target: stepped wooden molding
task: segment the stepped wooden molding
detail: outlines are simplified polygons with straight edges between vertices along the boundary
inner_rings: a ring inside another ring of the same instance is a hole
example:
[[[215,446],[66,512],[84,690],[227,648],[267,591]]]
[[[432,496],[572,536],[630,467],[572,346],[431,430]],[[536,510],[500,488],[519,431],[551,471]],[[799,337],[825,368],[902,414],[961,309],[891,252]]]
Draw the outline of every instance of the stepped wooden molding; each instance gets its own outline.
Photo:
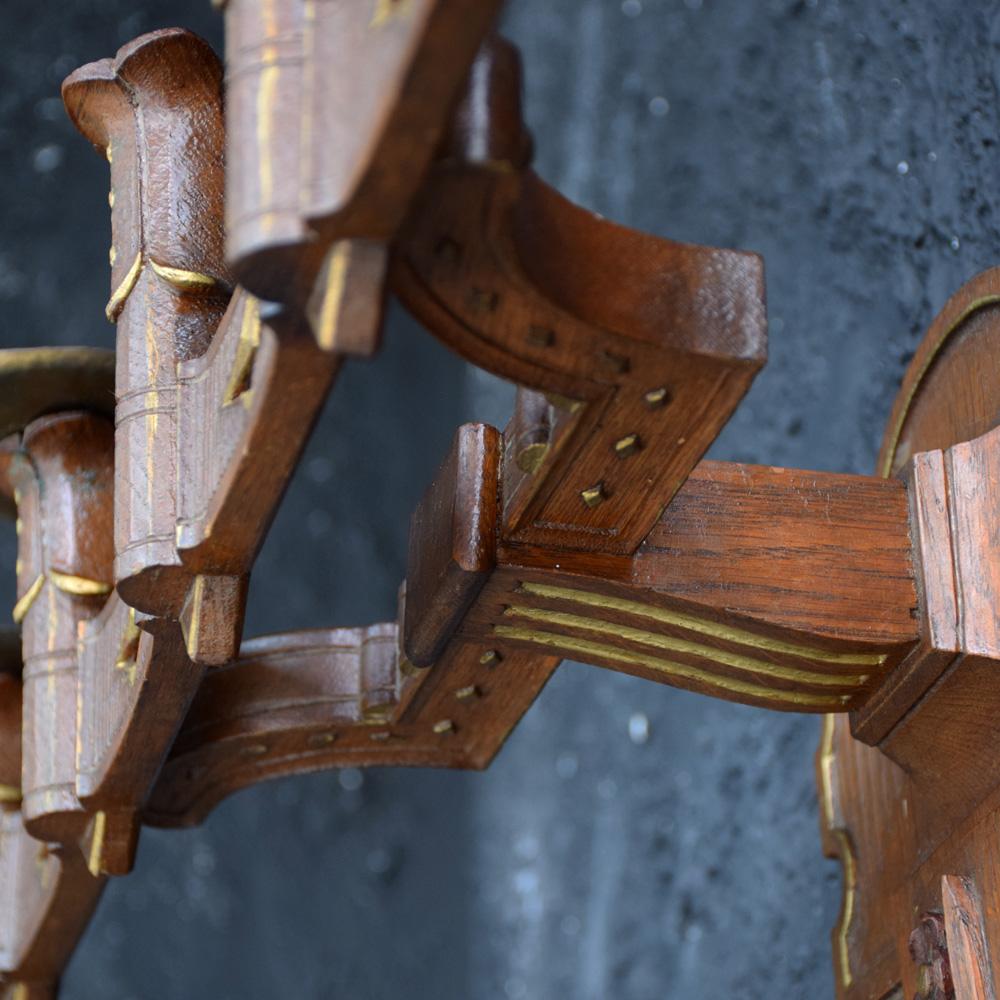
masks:
[[[843,867],[844,899],[830,945],[838,999],[995,998],[1000,931],[996,825],[1000,813],[999,688],[1000,484],[1000,269],[977,276],[947,304],[914,357],[889,421],[877,476],[712,461],[704,457],[767,359],[764,262],[748,250],[692,246],[624,228],[570,203],[531,171],[533,142],[522,120],[520,56],[492,31],[500,0],[227,0],[225,66],[205,42],[177,27],[145,35],[69,76],[62,91],[71,120],[110,165],[112,242],[108,317],[116,326],[116,352],[68,349],[0,351],[0,499],[19,533],[13,627],[0,632],[0,988],[13,998],[51,997],[108,879],[131,871],[143,827],[199,824],[224,797],[262,781],[340,767],[401,766],[486,769],[564,658],[746,705],[824,716],[816,766],[822,848]],[[255,559],[341,366],[377,355],[388,293],[460,356],[518,385],[508,425],[463,424],[413,512],[396,618],[245,639],[243,622]]]

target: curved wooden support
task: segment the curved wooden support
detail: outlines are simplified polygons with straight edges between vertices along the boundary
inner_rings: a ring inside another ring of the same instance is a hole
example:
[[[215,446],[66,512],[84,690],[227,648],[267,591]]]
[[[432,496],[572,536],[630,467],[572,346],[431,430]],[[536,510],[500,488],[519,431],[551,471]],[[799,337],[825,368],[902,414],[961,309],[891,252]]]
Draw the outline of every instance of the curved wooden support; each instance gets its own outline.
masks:
[[[1000,355],[1000,268],[993,268],[976,276],[955,293],[934,320],[907,369],[886,428],[878,464],[881,476],[902,475],[908,462],[919,452],[938,450],[979,437],[996,426],[996,401],[1000,394],[1000,367],[983,361]]]
[[[433,168],[413,214],[395,245],[393,288],[430,330],[472,362],[523,385],[558,396],[523,398],[506,437],[503,534],[506,542],[628,554],[636,550],[744,394],[766,354],[762,266],[756,255],[671,243],[619,227],[572,205],[525,168],[530,147],[519,118],[520,65],[515,49],[496,39],[479,53],[447,156]]]
[[[358,0],[349,4],[317,0],[228,0],[226,7],[228,103],[227,232],[229,261],[241,282],[259,296],[281,302],[301,302],[310,294],[323,260],[352,242],[367,241],[383,250],[404,217],[435,150],[476,51],[496,15],[500,0]]]
[[[559,661],[514,651],[505,659],[488,645],[457,644],[444,653],[447,671],[418,672],[399,653],[395,622],[358,629],[317,630],[265,637],[245,643],[237,662],[207,675],[147,807],[144,820],[158,826],[185,826],[199,823],[226,796],[246,786],[272,778],[339,767],[390,766],[486,767]]]
[[[187,32],[174,28],[144,36],[124,46],[115,57],[79,68],[63,84],[63,99],[75,125],[111,163],[112,293],[106,313],[118,325],[117,352],[115,579],[123,599],[146,613],[177,616],[190,583],[180,567],[174,540],[177,511],[177,363],[204,354],[229,298],[230,280],[224,264],[222,216],[223,166],[222,68],[209,45]]]

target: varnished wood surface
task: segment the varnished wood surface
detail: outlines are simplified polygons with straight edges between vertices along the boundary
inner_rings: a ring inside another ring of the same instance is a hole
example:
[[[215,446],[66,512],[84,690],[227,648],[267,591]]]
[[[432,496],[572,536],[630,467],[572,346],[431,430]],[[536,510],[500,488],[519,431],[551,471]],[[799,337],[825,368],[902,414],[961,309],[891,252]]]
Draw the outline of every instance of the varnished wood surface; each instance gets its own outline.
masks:
[[[487,766],[564,656],[719,697],[786,711],[831,712],[818,759],[825,848],[845,865],[845,904],[833,941],[841,1000],[931,989],[991,996],[1000,886],[991,836],[1000,801],[995,690],[998,440],[994,425],[997,272],[979,277],[949,303],[914,360],[887,431],[883,479],[702,461],[767,356],[762,262],[744,251],[689,246],[625,229],[574,206],[530,172],[531,140],[521,120],[519,56],[488,31],[500,4],[452,0],[328,2],[229,0],[227,74],[205,43],[177,28],[142,37],[68,78],[63,93],[73,122],[111,162],[113,246],[109,318],[118,324],[115,431],[95,413],[42,413],[30,392],[0,444],[0,492],[15,495],[21,528],[17,618],[23,622],[24,667],[3,670],[6,710],[0,713],[0,787],[20,760],[21,784],[2,797],[0,976],[34,994],[50,992],[107,876],[132,868],[141,821],[174,827],[198,822],[226,795],[263,779],[346,765]],[[520,384],[508,428],[465,426],[412,518],[408,569],[396,622],[240,640],[252,564],[342,360],[376,352],[387,286],[439,337],[464,357]],[[79,401],[102,410],[88,382]]]
[[[337,241],[357,238],[384,244],[395,235],[434,153],[475,54],[500,6],[499,0],[363,0],[347,4],[301,0],[227,0],[226,13],[229,132],[227,234],[229,258],[241,281],[257,295],[288,303],[309,294],[321,262]]]
[[[496,429],[483,425],[460,426],[446,461],[414,513],[410,529],[404,645],[411,663],[425,668],[434,663],[496,566],[501,438]]]
[[[997,271],[977,277],[953,297],[930,329],[905,378],[887,432],[881,463],[910,485],[921,641],[893,673],[880,695],[850,718],[829,718],[817,762],[826,851],[841,858],[845,882],[844,908],[833,937],[838,998],[877,1000],[896,991],[909,998],[928,985],[929,972],[914,961],[906,947],[920,914],[943,913],[954,996],[995,996],[998,975],[991,959],[1000,943],[996,904],[1000,891],[995,831],[1000,802],[995,765],[996,517],[997,408],[992,380],[999,317],[991,303]],[[851,736],[850,727],[879,748],[866,746]]]
[[[675,244],[618,227],[570,204],[527,169],[528,144],[520,116],[520,66],[517,53],[496,38],[479,53],[446,155],[432,169],[420,198],[396,245],[393,286],[409,309],[451,348],[483,368],[549,395],[551,407],[526,424],[522,416],[509,430],[504,475],[504,535],[510,542],[632,554],[742,397],[766,356],[762,268],[756,255]],[[614,295],[599,291],[613,281]]]
[[[18,599],[13,618],[21,624],[23,653],[22,808],[26,831],[47,842],[69,843],[82,835],[85,816],[76,797],[77,698],[78,668],[76,646],[78,623],[96,615],[112,589],[113,550],[111,540],[113,473],[112,425],[107,419],[79,411],[35,419],[25,430],[10,472],[18,507]]]
[[[223,173],[222,68],[211,48],[192,34],[176,29],[152,33],[124,46],[116,56],[78,69],[63,83],[63,99],[75,125],[109,161],[112,198],[111,296],[107,316],[117,324],[116,489],[115,583],[133,605],[151,613],[175,613],[187,589],[175,550],[177,455],[177,362],[203,355],[226,305],[231,281],[224,265],[222,215]]]

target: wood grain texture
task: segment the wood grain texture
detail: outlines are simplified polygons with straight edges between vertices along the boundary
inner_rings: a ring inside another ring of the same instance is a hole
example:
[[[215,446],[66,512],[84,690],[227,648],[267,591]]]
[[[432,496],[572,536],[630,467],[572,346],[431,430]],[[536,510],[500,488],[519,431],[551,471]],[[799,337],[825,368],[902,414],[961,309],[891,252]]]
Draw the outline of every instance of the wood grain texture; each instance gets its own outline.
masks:
[[[997,974],[990,957],[1000,945],[1000,922],[995,918],[1000,881],[995,831],[1000,801],[995,759],[996,585],[996,498],[998,433],[994,358],[1000,317],[991,303],[998,284],[996,270],[975,278],[950,301],[930,329],[907,374],[888,427],[880,464],[909,485],[919,603],[919,642],[890,675],[881,692],[850,718],[855,735],[878,745],[870,748],[851,735],[846,718],[829,719],[820,755],[819,779],[826,849],[843,859],[846,886],[844,910],[849,917],[834,933],[839,999],[874,998],[898,988],[901,996],[930,996],[937,983],[934,962],[915,962],[906,948],[918,914],[945,914],[950,973],[967,996],[995,996]]]
[[[227,231],[229,259],[242,284],[264,298],[289,302],[308,296],[323,259],[334,242],[353,237],[383,243],[392,238],[422,180],[474,56],[500,5],[499,0],[365,0],[349,3],[320,0],[228,0],[226,11],[229,136]]]
[[[404,647],[409,660],[417,667],[431,666],[443,651],[455,629],[495,568],[498,533],[498,495],[501,443],[499,432],[489,426],[467,424],[458,429],[449,455],[411,519],[409,556],[407,568],[407,599],[404,620]]]
[[[177,512],[177,363],[204,354],[229,298],[230,281],[223,259],[223,174],[222,67],[209,46],[188,32],[174,29],[148,34],[124,46],[115,57],[80,68],[63,83],[63,99],[73,122],[110,163],[112,187],[112,293],[106,313],[117,326],[117,349],[115,581],[125,601],[147,613],[177,614],[187,588],[173,542]]]
[[[485,768],[564,656],[744,704],[829,714],[817,763],[825,849],[844,863],[845,901],[833,941],[840,1000],[949,992],[949,951],[965,993],[992,997],[1000,874],[994,842],[1000,795],[996,688],[1000,447],[995,404],[999,271],[979,277],[946,306],[916,357],[888,427],[881,479],[701,460],[766,358],[763,269],[755,254],[679,244],[622,228],[572,205],[531,173],[516,51],[488,33],[499,4],[457,0],[228,0],[226,126],[220,64],[204,43],[179,29],[147,35],[69,77],[63,92],[74,123],[111,161],[114,246],[109,316],[118,323],[116,438],[97,415],[60,414],[0,434],[0,494],[16,493],[22,524],[17,617],[24,620],[24,665],[0,669],[0,785],[20,758],[24,780],[0,804],[0,902],[18,901],[0,920],[1,973],[31,992],[49,992],[108,875],[131,869],[141,821],[170,827],[198,823],[226,795],[263,779],[333,767],[403,765]],[[377,350],[387,282],[431,331],[466,358],[520,384],[506,431],[466,425],[413,517],[398,621],[241,640],[247,589],[255,557],[344,356],[368,357]],[[245,286],[232,288],[222,243]],[[60,843],[38,852],[31,835]]]
[[[794,711],[830,711],[862,704],[918,639],[905,490],[901,484],[857,477],[707,462],[698,465],[634,558],[610,552],[570,552],[557,548],[500,544],[497,569],[455,633],[466,639],[561,655],[725,698]]]
[[[486,767],[558,663],[558,658],[515,653],[502,658],[489,646],[453,642],[432,670],[416,673],[400,654],[395,622],[358,629],[320,630],[265,637],[245,643],[239,661],[207,675],[146,809],[146,822],[161,826],[183,826],[200,822],[219,801],[238,789],[265,779],[337,767],[394,766]]]
[[[886,428],[878,465],[881,476],[896,475],[919,452],[943,449],[958,442],[970,440],[991,430],[997,423],[997,399],[1000,394],[1000,373],[995,365],[982,360],[995,356],[1000,347],[1000,268],[993,268],[974,277],[955,293],[935,319],[909,365]]]
[[[84,816],[75,789],[78,726],[77,623],[97,615],[112,588],[113,427],[106,418],[78,412],[38,418],[25,429],[20,450],[14,457],[10,472],[18,508],[18,601],[13,614],[22,627],[23,685],[22,807],[25,826],[31,835],[50,842],[68,843],[82,835]]]
[[[2,810],[0,814],[0,987],[15,1000],[55,997],[59,978],[100,897],[106,880],[92,876],[77,846],[51,847],[29,836],[24,827],[20,810]]]
[[[621,228],[570,204],[526,168],[531,146],[520,117],[520,63],[509,44],[494,38],[480,51],[445,154],[433,167],[417,205],[395,245],[393,288],[412,312],[445,343],[477,365],[530,388],[550,393],[551,410],[535,425],[517,420],[506,437],[509,453],[504,465],[504,534],[508,542],[633,553],[744,394],[766,355],[762,268],[756,255],[672,243]]]
[[[955,1000],[995,1000],[996,996],[988,947],[986,939],[981,901],[972,880],[961,876],[944,875],[942,879],[942,899],[951,973]]]
[[[140,814],[204,674],[204,668],[189,659],[178,621],[138,615],[114,594],[98,617],[82,628],[79,649],[79,677],[80,751],[77,757],[76,794],[91,817],[101,816],[99,831],[90,831],[84,848],[94,871],[111,875],[126,875],[134,865]]]

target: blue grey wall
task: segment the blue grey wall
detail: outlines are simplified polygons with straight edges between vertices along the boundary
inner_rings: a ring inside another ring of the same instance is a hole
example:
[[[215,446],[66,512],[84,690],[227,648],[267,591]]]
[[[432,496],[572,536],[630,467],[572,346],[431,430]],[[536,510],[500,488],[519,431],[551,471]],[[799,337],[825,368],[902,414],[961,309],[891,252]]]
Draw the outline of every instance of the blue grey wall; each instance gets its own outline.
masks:
[[[715,1000],[832,997],[828,932],[839,906],[839,873],[819,853],[811,758],[819,730],[815,719],[745,709],[577,665],[565,665],[488,772],[476,775],[408,771],[330,773],[261,787],[229,799],[199,831],[145,834],[135,875],[113,884],[66,977],[69,1000],[340,998]],[[869,472],[896,384],[923,330],[951,290],[994,261],[998,243],[997,78],[1000,13],[981,0],[510,0],[505,29],[526,55],[527,105],[542,173],[573,198],[611,217],[667,237],[761,250],[768,264],[772,362],[713,451],[721,459]],[[455,360],[396,310],[379,360],[344,373],[253,576],[250,632],[373,621],[392,614],[403,563],[406,519],[459,421],[473,417],[503,422],[510,391]],[[66,72],[152,27],[182,23],[220,43],[220,25],[204,0],[69,0],[53,3],[4,0],[0,57],[0,343],[113,343],[101,311],[107,292],[106,167],[71,130],[57,97]],[[11,565],[0,598],[13,595],[12,531],[0,553]]]

